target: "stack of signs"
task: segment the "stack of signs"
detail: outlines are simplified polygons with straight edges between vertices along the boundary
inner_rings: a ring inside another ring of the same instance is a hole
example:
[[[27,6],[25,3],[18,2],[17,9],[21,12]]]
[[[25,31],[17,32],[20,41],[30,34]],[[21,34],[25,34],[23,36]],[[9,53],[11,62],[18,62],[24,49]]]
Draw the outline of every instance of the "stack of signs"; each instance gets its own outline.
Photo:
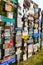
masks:
[[[38,18],[38,6],[34,4],[35,6],[35,10],[34,8],[35,12],[35,17],[33,18],[35,18],[33,30],[34,30],[33,35],[34,39],[34,43],[33,48],[35,53],[38,49],[39,47],[39,43],[38,45],[39,41],[39,31],[38,27],[39,29]]]
[[[22,42],[21,35],[21,31],[17,31],[16,38],[16,44],[17,42],[16,47],[22,46]]]
[[[22,16],[22,7],[21,7],[19,2],[18,3],[18,10],[17,14],[18,12],[17,19],[17,27],[22,28],[23,27]],[[19,0],[18,0],[18,1],[19,1]]]
[[[36,52],[38,48],[37,49],[38,45],[37,47],[38,39],[38,35],[39,37],[38,30],[39,29],[34,29],[34,43],[36,43],[32,46],[34,46],[33,50],[34,48],[34,52]]]
[[[28,39],[28,30],[24,30],[22,33],[22,39]]]
[[[42,37],[43,36],[42,33],[42,23],[40,17],[39,18],[39,22],[38,20],[39,26],[39,45],[41,43]]]
[[[2,47],[1,49],[2,45],[2,37],[1,36],[2,32],[1,31],[2,31],[2,27],[0,26],[0,61],[2,58]]]
[[[26,60],[27,59],[27,55],[28,55],[28,57],[32,55],[32,42],[34,41],[32,40],[33,31],[32,30],[33,30],[33,26],[31,20],[33,21],[34,11],[33,7],[30,7],[30,5],[31,3],[28,0],[24,0],[24,7],[23,7],[24,9],[23,9],[23,32],[22,32],[22,39],[24,39],[24,41],[23,44],[24,46],[23,46],[23,60]],[[29,50],[31,46],[31,51],[29,51],[27,52],[27,50]],[[28,40],[32,40],[32,42],[31,41],[28,42]],[[30,43],[31,45],[28,44],[27,46],[27,43]],[[27,47],[29,48],[27,49]],[[30,8],[29,7],[30,7]],[[29,9],[29,10],[28,9]],[[31,39],[30,38],[31,38]]]
[[[13,12],[7,12],[7,16],[8,18],[7,19],[8,21],[6,21],[5,30],[5,45],[4,43],[3,47],[5,51],[5,57],[9,56],[10,55],[14,54],[15,50],[14,51],[14,47],[12,47],[13,45],[13,35],[12,37],[13,32],[12,29],[13,31],[12,27],[13,28],[12,24],[14,23],[13,18]],[[9,19],[10,20],[8,20],[8,19]],[[7,53],[6,54],[6,52],[7,52]]]
[[[38,19],[35,19],[34,28],[34,33],[33,34],[34,38],[34,42],[35,44],[38,43],[38,35],[39,37],[38,29],[39,25],[38,24]]]
[[[5,50],[5,57],[10,55],[9,51],[10,53],[10,43],[9,45],[11,36],[10,33],[10,26],[5,26],[5,45],[4,43],[3,47]],[[7,24],[6,23],[6,25],[7,25]],[[12,43],[12,42],[11,41],[11,43]],[[6,52],[7,52],[7,53],[6,54]]]
[[[23,26],[22,37],[22,38],[24,42],[22,42],[23,44],[22,43],[23,47],[23,60],[25,61],[27,58],[27,39],[29,38],[28,33],[28,21],[27,17],[26,12],[23,13],[25,13],[24,17]],[[24,9],[25,9],[25,8],[24,7]]]
[[[17,61],[21,61],[19,60],[23,57],[21,57],[22,53],[22,48],[21,50],[22,44],[22,29],[23,25],[22,18],[22,6],[19,4],[24,0],[18,0],[18,6],[17,19],[17,25],[15,31],[16,29],[16,45],[15,43],[16,49]],[[22,2],[22,4],[23,4],[23,3]]]
[[[5,45],[4,43],[3,47],[5,50],[5,57],[9,55],[9,50],[8,45],[10,38],[10,26],[5,26]],[[6,52],[7,52],[7,53],[6,54]]]
[[[28,24],[28,28],[29,26],[28,31],[28,35],[29,37],[27,45],[28,49],[28,59],[31,55],[32,57],[33,47],[33,32],[34,20],[34,11],[33,4],[34,3],[30,2],[30,7],[28,13],[28,21],[29,19]],[[33,12],[33,13],[32,14],[32,12]]]
[[[22,43],[21,34],[22,36],[21,31],[22,30],[17,30],[16,35],[16,46],[17,52],[16,50],[17,57],[17,61],[21,59],[21,55],[22,49],[21,51]]]
[[[22,19],[23,18],[19,17],[17,19],[17,27],[18,27],[22,28],[23,24]]]
[[[15,20],[16,18],[14,19],[14,15],[13,15],[16,12],[14,11],[14,7],[17,8],[16,6],[18,5],[16,3],[17,3],[17,0],[12,0],[10,1],[10,0],[3,0],[3,1],[1,0],[1,2],[0,2],[0,6],[2,6],[1,10],[2,9],[2,15],[0,15],[0,21],[2,21],[2,22],[0,22],[1,23],[0,25],[2,26],[0,27],[0,44],[3,43],[2,45],[0,45],[0,48],[2,48],[0,49],[0,60],[2,55],[3,56],[3,59],[2,59],[2,65],[6,64],[5,65],[15,61],[15,49],[14,49],[14,45],[13,44],[14,42],[13,42],[14,23],[15,23]],[[1,34],[2,34],[2,37],[4,37],[2,38],[2,42],[1,42]],[[1,27],[4,27],[4,31],[1,28]],[[1,49],[2,49],[2,54],[1,54]],[[2,30],[2,33],[1,33],[1,30]],[[1,47],[3,45],[3,47]],[[11,55],[12,57],[10,57]],[[2,3],[4,3],[2,4]],[[4,10],[3,9],[4,8]],[[3,15],[3,14],[5,14]],[[3,34],[3,33],[5,33]],[[3,38],[5,38],[3,39]],[[2,22],[3,22],[3,23]],[[4,56],[3,55],[4,55]],[[9,57],[9,58],[8,58]]]
[[[26,17],[23,22],[26,22],[25,23],[24,30],[23,29],[22,36],[23,41],[24,39],[23,48],[23,60],[25,61],[27,58],[27,39],[29,38],[28,33],[28,26],[27,28],[28,24],[26,23],[27,21]],[[23,23],[23,24],[24,24],[24,23]]]
[[[30,24],[29,31],[28,37],[29,35],[29,37],[27,45],[28,49],[28,58],[32,56],[33,48],[33,25],[31,25],[35,22],[33,20],[31,21],[29,21],[29,26]],[[33,17],[32,16],[32,18],[33,18]],[[30,18],[30,20],[31,20],[31,19]],[[33,21],[33,22],[32,23],[32,21]]]

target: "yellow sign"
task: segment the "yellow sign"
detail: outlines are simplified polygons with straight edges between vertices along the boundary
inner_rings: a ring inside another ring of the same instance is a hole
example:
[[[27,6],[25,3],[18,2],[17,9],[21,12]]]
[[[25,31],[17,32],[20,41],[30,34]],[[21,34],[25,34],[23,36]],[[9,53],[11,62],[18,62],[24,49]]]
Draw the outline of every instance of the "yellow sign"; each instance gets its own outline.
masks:
[[[38,24],[33,25],[36,27],[34,28],[38,28]]]
[[[23,34],[22,39],[26,39],[29,38],[28,35],[24,35]]]

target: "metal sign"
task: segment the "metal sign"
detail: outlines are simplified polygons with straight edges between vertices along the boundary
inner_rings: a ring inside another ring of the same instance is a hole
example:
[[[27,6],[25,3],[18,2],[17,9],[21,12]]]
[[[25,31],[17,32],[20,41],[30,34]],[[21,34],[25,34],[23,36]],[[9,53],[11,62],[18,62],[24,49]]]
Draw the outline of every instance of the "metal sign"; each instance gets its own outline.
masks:
[[[15,22],[15,19],[11,19],[4,16],[2,16],[2,21],[5,22]]]
[[[15,3],[17,3],[17,0],[11,0]]]

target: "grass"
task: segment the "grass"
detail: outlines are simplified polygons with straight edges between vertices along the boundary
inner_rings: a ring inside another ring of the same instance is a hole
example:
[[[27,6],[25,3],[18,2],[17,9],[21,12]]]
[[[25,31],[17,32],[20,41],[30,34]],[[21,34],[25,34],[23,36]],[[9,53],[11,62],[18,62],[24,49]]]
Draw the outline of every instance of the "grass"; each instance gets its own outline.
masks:
[[[21,61],[19,65],[43,65],[43,49],[41,50],[31,57],[25,61]],[[14,65],[14,64],[10,64],[13,65]],[[15,65],[16,65],[17,64],[15,64]]]

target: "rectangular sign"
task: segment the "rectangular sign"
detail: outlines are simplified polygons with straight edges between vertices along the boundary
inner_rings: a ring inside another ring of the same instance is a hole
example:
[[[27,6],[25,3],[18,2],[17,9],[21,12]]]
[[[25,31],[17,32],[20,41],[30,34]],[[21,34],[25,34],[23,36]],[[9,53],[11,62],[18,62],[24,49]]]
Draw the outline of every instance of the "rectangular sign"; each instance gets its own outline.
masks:
[[[38,29],[34,29],[34,33],[38,33]]]
[[[9,48],[8,48],[6,49],[5,50],[5,56],[11,55],[9,53]]]
[[[10,26],[12,24],[10,22],[6,22],[6,26]]]
[[[28,58],[32,56],[32,53],[28,53]]]
[[[17,3],[17,0],[11,0],[15,3]]]
[[[28,30],[24,30],[22,34],[24,35],[28,35]]]
[[[33,45],[34,52],[36,52],[38,49],[38,44],[37,43]]]
[[[27,54],[24,54],[23,57],[24,62],[27,58]]]
[[[29,45],[28,46],[28,53],[32,52],[31,53],[34,51],[33,50],[32,44],[31,44]]]
[[[22,27],[23,25],[23,23],[21,17],[17,17],[17,25],[18,27]]]
[[[4,16],[2,16],[2,21],[5,22],[13,22],[11,23],[15,22],[15,19],[11,19]]]
[[[12,19],[13,17],[13,12],[7,12],[7,17]]]

